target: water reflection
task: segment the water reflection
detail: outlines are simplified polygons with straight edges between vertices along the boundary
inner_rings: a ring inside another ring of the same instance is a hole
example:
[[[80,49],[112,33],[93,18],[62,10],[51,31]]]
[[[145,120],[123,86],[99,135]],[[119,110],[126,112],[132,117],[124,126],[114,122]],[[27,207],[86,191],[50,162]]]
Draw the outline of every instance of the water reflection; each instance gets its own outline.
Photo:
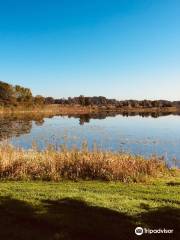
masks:
[[[35,114],[29,113],[31,114],[25,113],[27,114],[0,114],[0,141],[14,137],[17,137],[23,134],[29,134],[31,131],[32,127],[32,123],[34,122],[36,126],[42,126],[44,123],[46,118],[52,118],[56,116],[64,116],[59,114],[58,115],[50,114],[43,114],[33,113]],[[104,113],[81,114],[71,114],[66,117],[70,118],[79,119],[79,125],[83,125],[86,123],[90,123],[91,120],[96,119],[102,120],[107,118],[110,117],[114,117],[118,115],[120,115],[126,117],[130,117],[139,116],[144,118],[145,117],[149,117],[156,118],[164,116],[173,115],[180,115],[180,114],[168,113],[163,113],[159,112],[155,113],[151,113],[145,112],[147,113],[129,112],[124,112],[120,114],[118,114],[114,112],[109,113],[104,112]]]
[[[23,120],[15,118],[0,118],[0,140],[8,139],[15,136],[17,137],[25,133],[30,133],[32,126],[32,121],[30,120]]]
[[[43,149],[48,144],[52,144],[57,147],[66,142],[68,147],[76,146],[80,147],[85,138],[88,142],[88,147],[91,149],[95,140],[98,147],[103,150],[120,151],[124,151],[147,156],[154,154],[165,156],[168,161],[175,159],[180,160],[180,118],[177,114],[147,113],[127,113],[119,114],[111,112],[112,113],[99,113],[63,116],[50,114],[12,114],[0,115],[0,141],[7,140],[15,146],[19,146],[27,149],[31,148],[33,142],[37,143],[39,149]]]
[[[174,113],[168,112],[164,113],[160,112],[141,112],[124,112],[120,114],[114,113],[116,112],[108,113],[104,112],[106,113],[96,113],[88,114],[72,115],[68,115],[69,118],[73,117],[74,118],[79,118],[79,123],[80,125],[84,125],[84,123],[89,123],[91,119],[106,119],[108,117],[114,117],[118,115],[120,115],[126,117],[130,117],[139,116],[144,118],[145,117],[149,117],[156,118],[171,115],[180,115],[179,113]]]
[[[8,139],[13,137],[17,137],[24,134],[28,134],[31,132],[33,120],[37,126],[42,126],[44,122],[44,115],[40,115],[36,114],[35,115],[29,114],[17,114],[19,115],[14,114],[2,115],[1,113],[0,118],[0,141]]]

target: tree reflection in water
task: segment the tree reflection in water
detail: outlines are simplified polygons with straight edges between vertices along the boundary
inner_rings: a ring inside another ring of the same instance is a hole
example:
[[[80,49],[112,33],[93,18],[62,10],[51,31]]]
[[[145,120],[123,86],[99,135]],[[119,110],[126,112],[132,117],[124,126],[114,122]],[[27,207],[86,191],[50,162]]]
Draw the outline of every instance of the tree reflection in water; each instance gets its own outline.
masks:
[[[23,134],[26,134],[30,133],[32,128],[33,122],[38,126],[42,126],[44,123],[44,118],[52,118],[55,116],[63,116],[59,114],[58,115],[50,114],[29,113],[25,113],[23,114],[1,114],[0,117],[0,141],[12,138],[13,137],[17,137]],[[77,118],[79,119],[79,123],[80,125],[84,125],[84,123],[89,123],[91,119],[104,119],[108,117],[114,117],[118,115],[121,115],[125,117],[136,116],[157,118],[157,117],[170,115],[172,113],[162,113],[160,112],[152,113],[124,112],[120,114],[115,112],[100,112],[102,113],[82,114],[74,114],[68,115],[68,118]]]

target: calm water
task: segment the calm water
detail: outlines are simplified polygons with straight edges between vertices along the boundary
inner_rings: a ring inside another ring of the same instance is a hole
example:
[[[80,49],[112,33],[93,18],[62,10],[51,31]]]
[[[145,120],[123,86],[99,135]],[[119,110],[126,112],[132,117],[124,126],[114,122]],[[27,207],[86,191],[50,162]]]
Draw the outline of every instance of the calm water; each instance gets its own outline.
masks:
[[[131,116],[127,117],[119,115],[115,116],[92,116],[92,118],[84,114],[80,119],[77,117],[68,117],[55,116],[50,118],[42,116],[16,116],[0,117],[0,140],[8,139],[9,142],[16,146],[19,146],[28,149],[32,147],[32,143],[34,142],[38,145],[39,149],[43,149],[48,144],[52,144],[57,148],[62,144],[66,143],[68,147],[77,146],[79,148],[86,139],[91,150],[95,141],[97,146],[102,149],[117,151],[124,151],[147,156],[152,154],[163,155],[171,166],[175,164],[180,167],[180,116],[171,115],[167,116],[162,116],[157,118],[151,117]]]

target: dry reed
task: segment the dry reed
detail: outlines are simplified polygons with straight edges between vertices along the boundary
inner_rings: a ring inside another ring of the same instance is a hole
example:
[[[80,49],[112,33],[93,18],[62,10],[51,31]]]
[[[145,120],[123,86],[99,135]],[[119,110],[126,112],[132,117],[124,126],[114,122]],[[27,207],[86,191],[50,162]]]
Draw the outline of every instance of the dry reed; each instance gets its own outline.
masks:
[[[0,146],[0,179],[25,180],[49,180],[58,181],[62,179],[81,180],[105,180],[109,181],[119,180],[123,182],[139,182],[144,181],[149,177],[158,177],[167,173],[168,169],[164,161],[156,157],[152,157],[148,159],[145,159],[141,156],[136,156],[123,153],[105,152],[97,150],[89,151],[85,148],[81,150],[74,149],[68,150],[65,147],[60,150],[56,150],[50,146],[42,151],[38,151],[37,149],[25,150],[19,148],[15,148],[10,145],[6,144]]]

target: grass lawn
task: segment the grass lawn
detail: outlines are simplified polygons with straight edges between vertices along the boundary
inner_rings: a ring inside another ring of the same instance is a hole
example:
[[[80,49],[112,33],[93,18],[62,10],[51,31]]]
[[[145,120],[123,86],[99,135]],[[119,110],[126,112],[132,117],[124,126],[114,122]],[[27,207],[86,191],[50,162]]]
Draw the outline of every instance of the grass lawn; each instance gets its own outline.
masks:
[[[107,239],[111,240],[116,239],[120,240],[147,239],[180,239],[180,209],[180,178],[168,178],[168,179],[152,181],[150,184],[128,184],[116,182],[82,181],[79,182],[65,181],[57,183],[51,182],[36,182],[0,181],[0,239],[11,240],[17,239],[20,240],[44,240],[48,239],[57,240],[61,239],[72,240],[86,240]],[[141,236],[136,236],[134,230],[136,226],[140,226],[155,229],[161,228],[174,229],[174,234],[145,234]]]

